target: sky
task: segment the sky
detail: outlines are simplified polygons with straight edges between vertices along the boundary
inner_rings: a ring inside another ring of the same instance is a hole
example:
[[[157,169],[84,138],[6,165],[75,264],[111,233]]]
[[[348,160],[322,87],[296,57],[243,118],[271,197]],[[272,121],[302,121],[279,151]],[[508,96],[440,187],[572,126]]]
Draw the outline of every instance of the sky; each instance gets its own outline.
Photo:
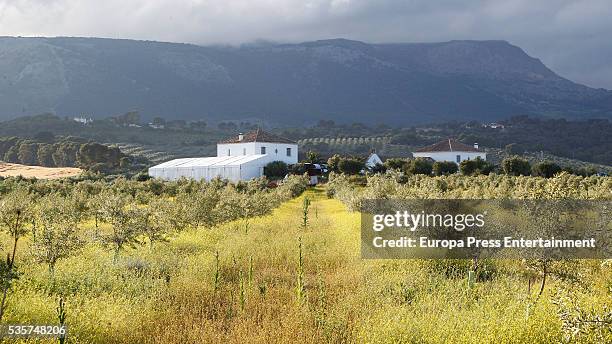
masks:
[[[71,36],[139,39],[200,44],[227,44],[236,45],[258,41],[295,42],[334,38],[354,39],[371,43],[394,42],[432,42],[459,39],[503,39],[522,48],[530,55],[539,58],[549,67],[562,76],[592,87],[612,88],[612,0],[504,0],[496,1],[472,0],[197,0],[0,0],[0,36]]]

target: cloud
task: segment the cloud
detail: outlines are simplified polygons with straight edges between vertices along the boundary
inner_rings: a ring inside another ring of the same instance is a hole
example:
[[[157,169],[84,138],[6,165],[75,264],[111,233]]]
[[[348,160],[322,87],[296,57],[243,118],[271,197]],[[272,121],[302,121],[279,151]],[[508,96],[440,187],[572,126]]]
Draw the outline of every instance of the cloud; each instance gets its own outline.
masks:
[[[608,41],[612,28],[612,7],[608,0],[575,1],[569,0],[460,1],[402,0],[130,0],[0,0],[0,35],[25,36],[86,36],[143,39],[202,44],[239,44],[262,40],[289,42],[341,37],[372,42],[408,42],[441,41],[456,39],[504,39],[525,49],[530,55],[542,59],[544,63],[563,76],[590,86],[612,88],[612,48]]]

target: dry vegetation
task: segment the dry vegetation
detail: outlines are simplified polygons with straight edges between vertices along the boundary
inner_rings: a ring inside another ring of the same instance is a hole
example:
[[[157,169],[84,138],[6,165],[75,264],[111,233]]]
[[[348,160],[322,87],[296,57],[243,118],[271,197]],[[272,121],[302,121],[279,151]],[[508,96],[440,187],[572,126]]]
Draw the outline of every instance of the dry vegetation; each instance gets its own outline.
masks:
[[[360,258],[359,214],[348,210],[339,200],[327,198],[325,190],[319,187],[285,203],[268,215],[248,217],[216,225],[197,225],[168,236],[169,241],[123,248],[118,259],[113,259],[113,252],[98,241],[90,241],[80,250],[57,262],[52,275],[45,264],[37,263],[32,253],[32,238],[29,234],[19,244],[17,259],[22,276],[13,286],[4,322],[57,323],[56,307],[60,296],[65,299],[70,343],[356,343],[539,343],[562,342],[599,343],[612,340],[610,328],[588,325],[610,321],[610,301],[612,297],[612,266],[609,261],[588,260],[568,263],[566,276],[578,276],[578,280],[551,277],[540,299],[527,291],[528,278],[539,278],[520,261],[489,261],[471,289],[466,282],[470,261],[410,260],[406,261],[364,260]],[[413,178],[404,189],[433,197],[444,180],[444,190],[473,189],[472,196],[490,189],[528,191],[531,180],[545,190],[582,189],[581,182],[590,187],[590,195],[610,197],[610,179],[602,177],[553,179],[504,177],[462,177],[450,178]],[[385,187],[402,188],[392,180],[375,180],[360,192],[338,180],[332,184],[337,195],[346,198],[345,186],[352,188],[355,194],[385,192]],[[89,218],[80,224],[82,234],[94,236],[95,222]],[[110,223],[100,223],[101,236],[113,232]],[[4,248],[10,247],[10,237],[3,235]]]
[[[0,160],[0,177],[8,177],[21,176],[26,178],[49,179],[55,179],[81,175],[80,174],[84,171],[78,168],[68,167],[51,167],[33,166],[1,162]]]

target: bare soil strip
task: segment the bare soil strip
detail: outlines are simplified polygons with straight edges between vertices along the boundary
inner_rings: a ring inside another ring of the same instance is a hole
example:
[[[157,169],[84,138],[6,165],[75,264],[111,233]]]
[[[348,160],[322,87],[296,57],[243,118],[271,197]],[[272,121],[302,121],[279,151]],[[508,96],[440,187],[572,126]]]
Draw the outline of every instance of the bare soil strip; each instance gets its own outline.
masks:
[[[81,169],[72,167],[56,167],[56,168],[37,166],[33,166],[9,163],[1,162],[0,160],[0,177],[20,176],[18,175],[28,178],[34,177],[38,179],[56,179],[80,175],[83,171]]]

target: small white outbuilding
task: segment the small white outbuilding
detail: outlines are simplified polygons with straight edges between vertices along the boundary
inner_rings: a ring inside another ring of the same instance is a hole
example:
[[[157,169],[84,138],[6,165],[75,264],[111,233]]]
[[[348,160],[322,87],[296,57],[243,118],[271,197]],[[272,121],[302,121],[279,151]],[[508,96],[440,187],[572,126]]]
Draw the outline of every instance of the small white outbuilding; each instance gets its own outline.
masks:
[[[264,166],[273,161],[283,161],[289,165],[297,163],[298,147],[296,142],[265,132],[261,128],[246,134],[240,134],[217,144],[217,157],[188,158],[176,159],[149,168],[149,176],[169,180],[176,180],[182,177],[199,180],[210,180],[216,178],[227,179],[234,182],[242,180],[247,180],[264,176]]]
[[[375,167],[378,165],[382,165],[383,163],[382,159],[374,152],[372,152],[368,157],[365,162],[365,166],[370,169]]]
[[[459,163],[465,160],[472,160],[479,157],[484,160],[486,160],[486,153],[475,142],[473,146],[467,145],[452,139],[447,139],[426,147],[419,149],[412,153],[415,158],[421,157],[424,158],[430,158],[435,161],[447,161]]]

